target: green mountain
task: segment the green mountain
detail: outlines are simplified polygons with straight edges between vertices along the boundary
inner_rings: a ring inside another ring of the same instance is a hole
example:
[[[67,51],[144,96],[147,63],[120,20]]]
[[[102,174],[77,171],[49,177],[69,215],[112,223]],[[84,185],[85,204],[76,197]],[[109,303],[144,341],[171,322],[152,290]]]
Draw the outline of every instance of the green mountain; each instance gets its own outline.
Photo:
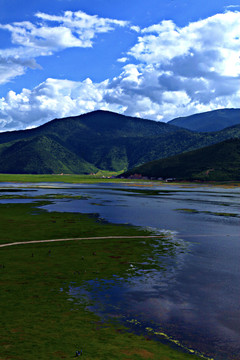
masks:
[[[217,110],[193,115],[185,117],[180,117],[172,120],[167,123],[169,124],[185,128],[194,131],[201,132],[205,132],[218,131],[223,129],[229,127],[240,124],[240,109],[220,109],[222,110]]]
[[[222,181],[240,181],[240,139],[231,139],[223,142],[196,150],[171,157],[150,162],[135,168],[123,174],[124,178],[134,174],[140,174],[143,176],[159,178],[159,177],[166,178],[175,178],[178,180],[199,180]]]
[[[171,156],[219,142],[233,137],[240,138],[240,125],[211,133],[199,133],[164,123],[137,118],[129,117],[106,111],[96,111],[79,116],[53,120],[37,128],[28,130],[0,133],[0,173],[74,173],[78,174],[95,172],[99,169],[116,171],[125,170],[150,161]]]

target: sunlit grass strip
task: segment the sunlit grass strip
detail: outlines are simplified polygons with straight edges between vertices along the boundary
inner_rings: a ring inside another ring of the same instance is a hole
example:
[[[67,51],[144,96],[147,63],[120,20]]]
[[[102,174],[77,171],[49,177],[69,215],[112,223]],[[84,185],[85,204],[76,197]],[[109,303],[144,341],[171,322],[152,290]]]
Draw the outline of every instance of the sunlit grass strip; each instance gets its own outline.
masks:
[[[101,175],[102,174],[94,175],[76,175],[72,174],[66,175],[67,174],[62,175],[50,174],[37,175],[31,174],[0,174],[0,182],[14,182],[19,183],[17,182],[24,183],[28,182],[32,183],[45,182],[53,183],[51,182],[73,183],[88,183],[111,182],[126,182],[130,180],[125,179],[107,178],[107,176],[111,177],[113,175],[109,174]]]
[[[240,186],[240,181],[221,181],[217,182],[209,181],[196,182],[182,181],[177,181],[169,183],[163,181],[153,180],[129,179],[113,178],[110,177],[120,175],[121,172],[115,173],[117,172],[99,171],[96,175],[92,175],[60,174],[0,174],[0,182],[25,183],[61,183],[82,184],[111,183],[126,183],[135,184],[142,187],[144,183],[151,184],[163,184],[169,187],[178,186],[182,186],[186,187],[194,185],[199,186],[205,185],[208,186],[216,186],[226,188],[234,188]]]

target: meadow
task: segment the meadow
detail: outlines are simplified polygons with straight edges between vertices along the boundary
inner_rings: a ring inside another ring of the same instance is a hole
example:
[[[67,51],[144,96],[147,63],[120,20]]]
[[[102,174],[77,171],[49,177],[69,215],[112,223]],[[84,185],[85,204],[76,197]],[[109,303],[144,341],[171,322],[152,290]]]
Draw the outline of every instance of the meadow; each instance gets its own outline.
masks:
[[[126,179],[110,178],[112,176],[116,176],[122,172],[116,172],[106,171],[102,171],[95,174],[97,175],[86,175],[64,174],[42,174],[44,175],[38,174],[39,175],[33,174],[0,174],[0,182],[13,182],[20,183],[31,182],[35,183],[44,182],[50,182],[76,183],[83,183],[116,182],[122,182],[127,181]]]

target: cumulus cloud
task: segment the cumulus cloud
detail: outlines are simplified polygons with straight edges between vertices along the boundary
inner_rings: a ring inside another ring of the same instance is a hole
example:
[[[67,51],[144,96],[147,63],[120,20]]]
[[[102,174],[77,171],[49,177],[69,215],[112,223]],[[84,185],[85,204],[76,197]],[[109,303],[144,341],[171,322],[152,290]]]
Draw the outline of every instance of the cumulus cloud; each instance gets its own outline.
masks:
[[[239,28],[240,24],[240,12],[229,12],[222,14],[217,14],[206,19],[191,23],[187,26],[182,28],[177,27],[172,21],[163,21],[159,24],[153,25],[147,28],[142,29],[143,36],[139,37],[137,43],[130,50],[128,54],[141,62],[155,64],[167,64],[177,57],[193,56],[196,54],[204,54],[210,52],[215,52],[218,58],[213,59],[216,70],[220,73],[226,75],[240,74],[239,52],[240,44]],[[234,65],[234,69],[228,67],[230,62]],[[205,66],[212,67],[212,64],[205,62]]]
[[[217,78],[212,80],[213,84],[209,84],[204,78],[189,78],[175,77],[172,73],[160,71],[152,65],[146,65],[148,66],[128,64],[125,67],[121,75],[108,84],[108,90],[105,94],[104,99],[110,104],[117,104],[124,109],[123,113],[127,115],[144,117],[146,118],[166,121],[178,116],[190,115],[191,114],[226,107],[239,107],[239,100],[240,96],[239,85],[239,80],[231,77]]]
[[[128,115],[166,121],[178,116],[185,116],[194,113],[212,110],[227,107],[239,107],[240,93],[239,83],[240,77],[240,12],[227,12],[223,14],[217,14],[211,17],[191,23],[181,28],[171,21],[164,21],[143,29],[137,29],[140,35],[135,45],[118,61],[122,62],[122,72],[114,78],[96,84],[89,79],[82,82],[76,82],[65,80],[49,79],[32,90],[25,89],[19,94],[11,92],[0,101],[0,118],[2,122],[2,130],[15,127],[20,128],[28,127],[29,123],[38,125],[55,117],[61,117],[80,114],[97,109],[106,109]],[[79,40],[84,41],[77,34],[77,28],[78,16],[70,12],[61,18],[42,14],[37,14],[42,21],[59,22],[61,26],[71,28],[71,34]],[[98,18],[89,18],[79,14],[81,24],[87,22],[92,30]],[[106,26],[102,20],[101,30],[117,25],[124,26],[111,21]],[[87,41],[91,41],[92,37],[86,34]],[[50,51],[51,47],[46,46],[44,51]],[[32,62],[31,66],[37,66]],[[13,71],[17,71],[13,66]]]
[[[74,12],[70,11],[66,11],[62,16],[49,15],[44,13],[37,13],[36,16],[40,22],[34,23],[27,21],[19,22],[15,22],[11,24],[0,24],[0,29],[5,30],[10,32],[12,41],[15,47],[7,49],[0,50],[0,73],[1,77],[0,84],[5,83],[17,76],[24,74],[27,68],[35,68],[39,67],[34,59],[40,56],[49,56],[56,52],[67,48],[74,47],[85,48],[93,46],[93,40],[97,34],[106,33],[113,30],[118,26],[122,27],[127,26],[128,22],[112,19],[99,17],[96,15],[89,15],[81,11]]]
[[[114,111],[121,112],[120,106],[116,105],[111,106],[103,99],[108,85],[108,80],[95,84],[89,78],[81,82],[48,78],[45,82],[40,84],[32,90],[24,89],[18,94],[13,91],[9,91],[6,97],[0,98],[0,123],[1,131],[19,129],[23,129],[40,125],[54,118],[60,118],[68,116],[73,116],[96,110],[100,108],[107,110],[108,109]]]
[[[153,117],[150,111],[155,114],[156,119],[162,118],[166,120],[172,117],[188,114],[194,112],[205,111],[221,107],[239,107],[240,94],[239,90],[240,70],[240,12],[226,12],[192,23],[185,27],[180,28],[171,21],[163,21],[143,29],[136,44],[126,54],[133,57],[138,64],[128,64],[121,75],[110,84],[112,89],[107,101],[125,104],[128,98],[130,103],[126,110],[128,113],[135,105],[136,109],[139,103],[143,103],[145,98],[146,110],[141,114]],[[146,98],[150,100],[151,104],[148,109]]]

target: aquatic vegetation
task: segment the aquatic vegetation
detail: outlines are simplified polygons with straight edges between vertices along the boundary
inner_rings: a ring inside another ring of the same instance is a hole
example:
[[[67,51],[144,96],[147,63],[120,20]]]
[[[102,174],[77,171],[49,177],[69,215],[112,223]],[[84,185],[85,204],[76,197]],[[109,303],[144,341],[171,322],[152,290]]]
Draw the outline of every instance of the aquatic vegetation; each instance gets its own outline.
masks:
[[[181,208],[177,209],[174,210],[178,211],[183,211],[189,213],[199,213],[199,211],[195,209]]]
[[[15,199],[27,199],[36,200],[34,199],[41,200],[45,200],[62,199],[66,199],[85,200],[89,199],[92,197],[85,195],[75,195],[57,194],[49,194],[33,196],[28,195],[24,194],[26,195],[0,195],[0,200],[3,199],[10,199],[8,200]]]
[[[206,214],[218,216],[227,217],[240,217],[239,214],[234,213],[220,212],[207,211],[192,209],[184,208],[181,208],[177,209],[174,210],[178,211],[182,211],[187,213],[200,214]]]

